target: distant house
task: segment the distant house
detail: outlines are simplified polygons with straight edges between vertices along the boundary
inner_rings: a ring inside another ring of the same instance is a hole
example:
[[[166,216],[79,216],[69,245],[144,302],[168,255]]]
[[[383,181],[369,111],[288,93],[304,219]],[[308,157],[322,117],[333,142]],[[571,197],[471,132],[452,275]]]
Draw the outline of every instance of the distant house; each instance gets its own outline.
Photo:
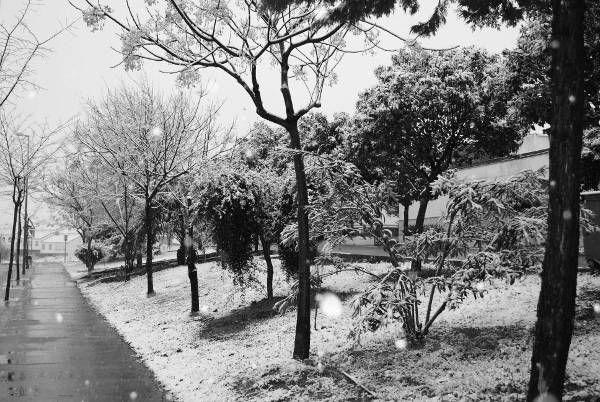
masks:
[[[82,244],[81,238],[78,233],[72,230],[61,228],[42,228],[40,229],[34,229],[30,230],[30,236],[28,240],[29,246],[29,254],[33,259],[50,257],[59,260],[73,261],[76,260],[75,253],[76,248]],[[11,231],[6,228],[2,227],[0,234],[0,250],[9,250],[11,241]],[[23,241],[21,241],[20,249],[22,254],[24,247]],[[8,255],[2,255],[2,260],[8,260]]]

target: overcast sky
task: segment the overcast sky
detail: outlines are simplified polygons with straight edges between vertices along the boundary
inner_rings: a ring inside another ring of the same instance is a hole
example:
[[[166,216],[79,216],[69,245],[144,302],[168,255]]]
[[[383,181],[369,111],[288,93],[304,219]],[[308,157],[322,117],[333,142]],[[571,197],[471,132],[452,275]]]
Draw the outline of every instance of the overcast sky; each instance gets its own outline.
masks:
[[[120,56],[110,47],[121,48],[117,30],[108,23],[102,31],[91,32],[81,20],[78,12],[70,6],[67,0],[37,0],[37,5],[29,20],[29,24],[36,33],[42,37],[75,20],[74,26],[51,43],[52,52],[36,62],[34,80],[42,87],[42,91],[25,94],[17,102],[16,106],[21,114],[31,115],[32,120],[47,120],[53,124],[77,117],[86,99],[100,96],[109,88],[145,77],[156,86],[168,92],[175,89],[175,79],[173,75],[161,74],[159,70],[166,67],[156,64],[145,64],[142,72],[128,73],[120,66],[111,68],[119,64]],[[390,53],[379,51],[373,56],[361,54],[347,55],[337,69],[338,83],[324,92],[322,111],[329,115],[338,112],[352,112],[359,93],[375,83],[373,71],[377,66],[389,63]],[[446,24],[435,37],[420,41],[424,46],[441,48],[474,45],[495,52],[514,47],[518,32],[513,28],[473,30],[458,18],[453,10]],[[211,95],[223,103],[221,119],[226,122],[236,120],[241,135],[256,118],[249,97],[228,77],[207,71],[202,73],[203,81],[211,89]],[[381,22],[400,35],[408,37],[409,27],[429,13],[433,6],[426,3],[418,16],[408,16],[400,11]],[[23,0],[0,0],[0,20],[11,21]],[[267,103],[280,104],[280,94],[277,87],[266,85],[265,96]],[[398,39],[390,39],[385,42],[386,47],[402,47]],[[103,1],[117,9],[124,0]],[[7,220],[5,214],[1,214],[0,225]],[[131,0],[132,5],[144,0]]]

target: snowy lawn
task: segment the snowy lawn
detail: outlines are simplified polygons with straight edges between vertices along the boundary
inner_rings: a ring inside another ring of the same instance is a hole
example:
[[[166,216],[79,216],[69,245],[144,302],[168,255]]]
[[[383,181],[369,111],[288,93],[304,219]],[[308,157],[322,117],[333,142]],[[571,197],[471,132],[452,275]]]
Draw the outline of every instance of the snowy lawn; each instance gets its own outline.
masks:
[[[532,333],[540,279],[531,275],[511,286],[501,283],[491,286],[485,298],[466,303],[460,309],[443,313],[423,344],[408,344],[405,350],[394,346],[396,327],[363,337],[360,345],[352,345],[347,336],[352,325],[349,306],[352,295],[369,284],[366,275],[346,273],[327,279],[324,285],[343,299],[344,311],[340,317],[331,318],[318,314],[316,331],[311,332],[313,357],[307,365],[291,360],[295,323],[295,310],[281,316],[272,311],[273,302],[264,300],[264,289],[257,288],[242,293],[215,263],[199,264],[200,302],[203,312],[198,318],[189,316],[189,287],[186,266],[155,273],[155,297],[145,298],[145,277],[139,276],[126,283],[80,283],[82,292],[132,346],[175,398],[183,401],[244,400],[341,400],[372,399],[365,391],[347,379],[342,370],[383,400],[521,400],[526,388],[531,352]],[[566,400],[591,401],[600,393],[600,321],[593,311],[593,304],[600,302],[600,278],[581,273],[575,332],[570,354]],[[274,288],[279,296],[285,295],[288,286],[276,268]],[[384,270],[384,263],[374,268]]]

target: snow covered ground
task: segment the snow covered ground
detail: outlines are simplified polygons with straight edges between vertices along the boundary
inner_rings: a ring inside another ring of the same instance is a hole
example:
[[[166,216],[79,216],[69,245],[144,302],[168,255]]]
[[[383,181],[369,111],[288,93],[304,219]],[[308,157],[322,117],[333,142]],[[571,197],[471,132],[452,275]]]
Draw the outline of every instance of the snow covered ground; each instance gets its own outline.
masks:
[[[316,331],[312,332],[313,359],[307,364],[296,362],[291,357],[295,324],[295,310],[279,316],[272,309],[273,301],[266,301],[262,284],[242,292],[216,263],[199,264],[201,316],[189,316],[189,285],[186,266],[154,273],[155,297],[147,298],[145,294],[145,277],[139,276],[126,283],[80,283],[82,292],[132,346],[175,398],[184,401],[259,400],[344,400],[369,397],[362,389],[348,380],[343,371],[384,400],[520,400],[526,388],[531,352],[532,331],[540,279],[531,275],[511,286],[502,283],[490,288],[484,299],[470,301],[457,310],[443,313],[424,343],[398,348],[394,328],[363,338],[361,345],[354,345],[347,338],[352,325],[349,304],[353,294],[368,284],[366,276],[346,273],[327,279],[324,286],[339,295],[343,303],[342,316],[332,318],[318,314]],[[600,322],[592,310],[600,295],[600,278],[582,274],[579,279],[580,293],[575,333],[570,354],[566,400],[589,400],[600,393],[599,377],[600,367]],[[274,287],[278,296],[286,295],[288,286],[277,268]]]

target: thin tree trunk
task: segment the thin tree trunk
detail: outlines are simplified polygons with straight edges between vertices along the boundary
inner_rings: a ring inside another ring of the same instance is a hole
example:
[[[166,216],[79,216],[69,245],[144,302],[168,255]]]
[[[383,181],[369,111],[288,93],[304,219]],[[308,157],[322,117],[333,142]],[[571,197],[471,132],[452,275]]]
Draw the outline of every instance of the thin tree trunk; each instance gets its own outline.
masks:
[[[430,190],[428,186],[426,190],[422,195],[420,200],[418,212],[415,224],[414,232],[419,233],[423,232],[424,226],[424,221],[427,208],[430,198]],[[411,270],[416,271],[421,271],[422,263],[421,258],[417,258],[411,262]]]
[[[28,259],[29,255],[29,227],[28,223],[29,219],[28,214],[28,179],[26,179],[25,184],[25,198],[24,221],[24,232],[23,239],[24,241],[23,246],[24,244],[23,251],[24,249],[23,257],[22,270],[22,274],[25,275],[25,270],[29,268],[29,263]]]
[[[13,218],[13,222],[12,229],[10,254],[9,261],[9,265],[7,275],[6,285],[5,292],[5,296],[4,300],[9,302],[10,294],[10,286],[12,273],[12,269],[14,260],[14,250],[15,236],[17,220],[18,209],[20,205],[19,203],[14,203]],[[13,191],[13,201],[14,199],[15,191],[17,186],[14,184]]]
[[[296,152],[293,157],[295,170],[297,190],[297,194],[298,244],[299,248],[298,257],[298,307],[293,358],[301,360],[309,358],[310,350],[310,270],[309,247],[309,231],[308,216],[306,210],[308,202],[306,177],[303,156],[300,152]],[[299,133],[296,123],[289,125],[288,130],[291,140],[291,145],[294,150],[301,150]]]
[[[410,203],[405,203],[407,204],[403,204],[403,237],[407,236],[408,235],[409,227],[409,211]]]
[[[186,253],[187,251],[185,245],[186,230],[184,218],[182,213],[179,213],[178,218],[179,229],[177,230],[178,235],[179,247],[176,254],[177,262],[178,265],[182,265],[186,264]]]
[[[147,295],[154,295],[152,268],[153,246],[152,223],[152,214],[150,201],[146,197],[145,208],[145,214],[146,236],[146,263],[147,285]]]
[[[87,242],[87,250],[86,248],[87,260],[86,267],[88,272],[88,276],[90,275],[93,269],[92,256],[91,246],[92,240],[91,236],[89,236]]]
[[[537,310],[537,317],[527,400],[532,401],[541,393],[547,392],[561,401],[564,388],[565,371],[574,324],[579,238],[579,199],[580,195],[578,175],[582,145],[584,92],[583,87],[585,56],[583,37],[584,23],[584,0],[553,0],[552,45],[552,90],[553,120],[551,125],[550,142],[548,228],[542,274],[542,281]]]
[[[267,299],[273,299],[273,277],[274,271],[272,262],[270,254],[270,243],[265,240],[264,236],[260,236],[260,242],[261,240],[263,254],[267,267]]]
[[[22,204],[19,204],[18,212],[17,225],[17,230],[16,253],[16,275],[17,273],[16,279],[18,283],[20,280],[20,257],[21,239],[22,231],[21,212],[21,208]]]

